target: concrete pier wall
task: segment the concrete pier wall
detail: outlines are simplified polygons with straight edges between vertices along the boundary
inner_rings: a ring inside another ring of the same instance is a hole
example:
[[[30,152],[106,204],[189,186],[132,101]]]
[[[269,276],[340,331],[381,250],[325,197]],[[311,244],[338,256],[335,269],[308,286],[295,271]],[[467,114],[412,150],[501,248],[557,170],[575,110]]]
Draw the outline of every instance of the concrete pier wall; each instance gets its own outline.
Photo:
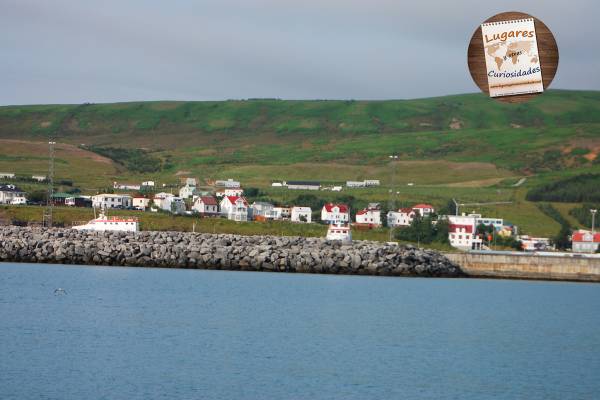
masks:
[[[505,254],[459,253],[443,253],[448,259],[460,266],[461,270],[469,276],[477,277],[531,279],[600,282],[600,258],[592,258],[567,256],[534,255],[525,253],[519,254],[509,253]]]

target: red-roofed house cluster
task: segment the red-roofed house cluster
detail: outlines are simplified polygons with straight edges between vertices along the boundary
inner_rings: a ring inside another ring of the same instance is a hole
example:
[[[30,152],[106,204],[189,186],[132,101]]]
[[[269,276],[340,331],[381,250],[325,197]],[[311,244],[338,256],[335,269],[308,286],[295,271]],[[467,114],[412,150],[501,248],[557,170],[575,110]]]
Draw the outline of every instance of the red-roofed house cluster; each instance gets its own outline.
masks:
[[[413,221],[417,215],[421,217],[426,217],[432,215],[435,211],[434,207],[429,204],[419,203],[412,207],[406,208],[401,208],[396,211],[389,211],[387,215],[388,226],[395,227],[410,226]]]

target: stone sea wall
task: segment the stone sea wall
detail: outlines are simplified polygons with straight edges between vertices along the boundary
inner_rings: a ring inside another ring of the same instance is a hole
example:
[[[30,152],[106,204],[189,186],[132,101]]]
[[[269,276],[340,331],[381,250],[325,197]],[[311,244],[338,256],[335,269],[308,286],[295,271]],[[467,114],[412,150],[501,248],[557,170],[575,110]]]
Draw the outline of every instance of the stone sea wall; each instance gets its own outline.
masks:
[[[485,278],[489,277],[496,278],[521,279],[564,280],[591,282],[600,282],[600,258],[592,258],[574,255],[565,256],[553,255],[544,255],[525,253],[512,253],[502,254],[494,253],[487,254],[483,253],[448,253],[444,255],[459,265],[464,273],[470,276]]]
[[[463,276],[461,269],[438,252],[401,245],[389,245],[377,242],[355,241],[349,245],[318,238],[260,236],[173,232],[87,232],[56,228],[52,229],[8,226],[0,228],[0,262],[26,262],[149,267],[184,268],[315,273],[434,277],[456,277]]]

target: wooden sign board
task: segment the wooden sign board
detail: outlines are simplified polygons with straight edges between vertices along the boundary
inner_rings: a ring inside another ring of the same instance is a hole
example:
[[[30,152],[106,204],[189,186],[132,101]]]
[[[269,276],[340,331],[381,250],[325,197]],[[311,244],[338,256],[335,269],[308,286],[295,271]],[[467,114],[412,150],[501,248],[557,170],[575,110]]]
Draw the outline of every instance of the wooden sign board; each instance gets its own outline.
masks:
[[[483,22],[494,22],[530,18],[534,19],[541,70],[544,90],[546,90],[552,81],[557,71],[559,58],[558,48],[554,36],[545,24],[540,20],[528,14],[519,12],[506,12],[495,15]],[[484,92],[489,95],[489,91],[487,73],[484,50],[481,26],[479,26],[472,36],[468,49],[468,64],[469,70],[473,79],[479,88]],[[544,93],[535,93],[510,96],[495,97],[494,99],[502,102],[515,103],[526,101]]]

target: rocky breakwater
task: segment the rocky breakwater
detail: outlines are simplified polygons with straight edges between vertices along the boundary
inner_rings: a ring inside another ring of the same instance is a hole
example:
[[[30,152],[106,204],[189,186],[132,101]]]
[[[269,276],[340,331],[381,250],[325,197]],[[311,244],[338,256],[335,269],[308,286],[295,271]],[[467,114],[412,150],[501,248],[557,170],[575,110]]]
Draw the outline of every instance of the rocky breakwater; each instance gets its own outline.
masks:
[[[455,277],[464,275],[459,267],[437,252],[403,245],[389,245],[377,242],[355,241],[350,245],[318,238],[261,236],[172,232],[85,232],[67,229],[10,227],[0,227],[0,261],[125,266],[236,270],[344,274],[445,277]]]

